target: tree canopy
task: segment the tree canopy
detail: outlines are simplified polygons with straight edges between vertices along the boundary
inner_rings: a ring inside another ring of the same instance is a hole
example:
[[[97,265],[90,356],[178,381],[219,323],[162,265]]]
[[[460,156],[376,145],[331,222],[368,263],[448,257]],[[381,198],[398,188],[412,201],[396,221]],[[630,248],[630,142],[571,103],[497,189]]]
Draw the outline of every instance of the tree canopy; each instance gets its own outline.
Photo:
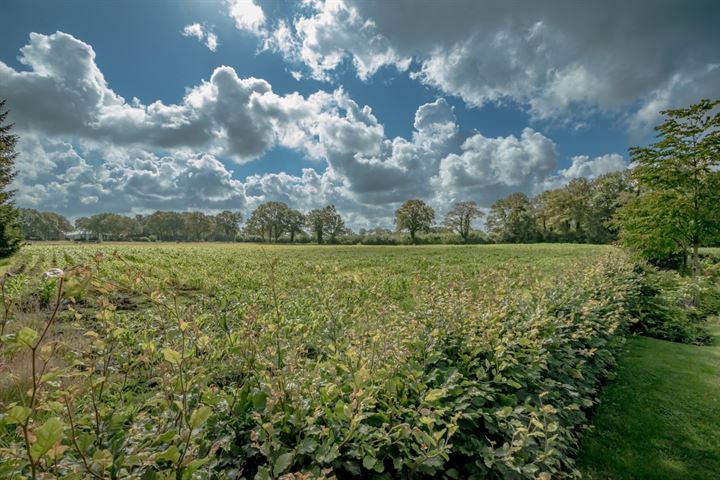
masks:
[[[637,184],[639,194],[619,210],[616,221],[621,230],[621,239],[623,244],[640,252],[646,257],[660,260],[678,254],[686,255],[691,252],[693,276],[699,273],[699,247],[720,240],[720,116],[719,101],[703,100],[691,107],[662,111],[666,119],[656,127],[658,141],[647,147],[635,147],[630,150],[633,167],[631,177]]]
[[[334,205],[329,205],[323,208],[311,210],[306,216],[306,226],[316,238],[318,244],[322,244],[324,238],[329,237],[331,242],[335,242],[338,236],[344,233],[346,229],[344,221]]]
[[[446,227],[459,234],[463,240],[467,240],[470,233],[472,220],[483,216],[483,212],[478,208],[476,202],[472,201],[466,201],[455,203],[451,209],[444,217],[443,223]]]
[[[407,230],[413,242],[415,242],[416,233],[420,231],[428,231],[431,227],[435,218],[435,213],[433,209],[423,201],[418,199],[413,199],[405,202],[395,211],[395,223],[398,230]]]

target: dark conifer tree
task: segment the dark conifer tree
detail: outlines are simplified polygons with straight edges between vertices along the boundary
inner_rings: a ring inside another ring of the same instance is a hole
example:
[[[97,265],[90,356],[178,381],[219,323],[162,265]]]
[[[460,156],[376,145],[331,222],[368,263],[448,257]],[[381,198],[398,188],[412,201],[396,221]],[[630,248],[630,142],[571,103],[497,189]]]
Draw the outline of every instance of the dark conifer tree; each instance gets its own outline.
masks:
[[[19,223],[19,215],[13,201],[14,191],[7,189],[15,177],[14,163],[17,156],[15,149],[17,141],[17,136],[10,133],[14,124],[6,124],[8,112],[5,108],[6,100],[1,100],[0,105],[0,257],[7,257],[19,249],[22,239]]]

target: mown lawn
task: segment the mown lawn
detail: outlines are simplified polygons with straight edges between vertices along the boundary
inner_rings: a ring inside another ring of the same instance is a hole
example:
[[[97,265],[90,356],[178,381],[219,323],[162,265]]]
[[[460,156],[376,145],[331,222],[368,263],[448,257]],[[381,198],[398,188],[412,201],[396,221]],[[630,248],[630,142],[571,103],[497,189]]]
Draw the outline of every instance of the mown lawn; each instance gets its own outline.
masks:
[[[626,351],[620,358],[616,378],[607,385],[601,397],[601,403],[592,422],[594,429],[584,437],[578,463],[587,479],[720,479],[720,326],[714,325],[713,330],[716,340],[714,345],[705,347],[678,344],[649,338],[637,337],[628,339]]]

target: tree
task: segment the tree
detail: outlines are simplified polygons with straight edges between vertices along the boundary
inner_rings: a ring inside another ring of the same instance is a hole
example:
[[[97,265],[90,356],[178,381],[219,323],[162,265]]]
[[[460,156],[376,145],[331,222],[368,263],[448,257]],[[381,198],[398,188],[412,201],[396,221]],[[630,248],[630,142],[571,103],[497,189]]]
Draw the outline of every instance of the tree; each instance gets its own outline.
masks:
[[[20,225],[23,236],[27,239],[46,240],[58,240],[64,238],[65,234],[73,230],[73,226],[64,216],[51,212],[40,212],[34,209],[30,209],[20,208],[19,213]]]
[[[412,242],[415,243],[415,236],[418,231],[428,231],[434,222],[435,216],[434,210],[422,200],[414,199],[405,202],[395,211],[395,223],[398,230],[405,230],[409,231]]]
[[[86,230],[94,234],[98,240],[108,239],[117,240],[124,240],[137,234],[140,230],[140,226],[136,219],[112,213],[102,213],[89,217],[82,217],[76,220],[75,225],[80,229]]]
[[[300,211],[292,209],[289,209],[286,215],[285,220],[285,230],[289,233],[290,237],[290,243],[294,242],[296,234],[301,233],[306,220],[304,215]]]
[[[331,242],[335,242],[338,236],[343,234],[347,231],[344,222],[341,216],[336,210],[335,205],[330,205],[325,208],[325,229],[330,238]]]
[[[222,240],[229,241],[234,241],[240,230],[239,225],[242,220],[242,214],[238,212],[227,211],[223,211],[214,216],[214,223],[216,234],[216,236]]]
[[[184,212],[182,215],[184,228],[182,240],[198,242],[197,241],[205,241],[212,232],[213,220],[208,216],[200,212]]]
[[[617,240],[617,229],[612,223],[612,218],[617,210],[635,195],[635,188],[630,179],[629,170],[609,173],[596,178],[592,183],[593,188],[587,228],[587,237],[589,243],[609,243]]]
[[[269,241],[277,242],[286,229],[286,222],[288,214],[290,210],[286,203],[271,201],[260,205],[252,212],[251,216],[246,223],[245,229],[248,233],[260,236],[264,242],[266,233]]]
[[[184,225],[182,216],[178,212],[164,211],[157,211],[143,218],[143,223],[144,229],[147,234],[155,236],[157,239],[165,241],[183,239]]]
[[[330,237],[331,242],[334,242],[338,236],[345,232],[345,228],[344,221],[341,216],[337,211],[334,205],[329,205],[321,209],[316,209],[312,210],[305,216],[307,228],[316,236],[316,240],[318,244],[322,244],[326,234]]]
[[[15,148],[18,139],[16,135],[10,134],[13,124],[5,124],[8,112],[5,108],[6,100],[1,100],[0,105],[0,257],[7,257],[19,249],[22,239],[22,235],[19,223],[19,215],[13,201],[14,191],[7,189],[15,177],[14,163],[17,156]]]
[[[452,209],[448,212],[444,218],[443,224],[450,229],[459,234],[464,241],[466,241],[470,233],[471,223],[473,219],[481,217],[483,213],[474,201],[465,201],[463,202],[459,202],[453,205]]]
[[[503,199],[500,199],[493,203],[490,209],[486,224],[490,233],[500,242],[523,243],[535,241],[537,237],[533,207],[527,196],[524,193],[516,192]]]
[[[720,114],[718,107],[720,101],[702,100],[691,107],[662,111],[666,118],[656,129],[659,140],[647,147],[634,147],[630,149],[631,159],[634,165],[631,175],[640,193],[617,212],[616,223],[621,229],[620,237],[623,244],[640,252],[647,257],[657,260],[667,259],[677,252],[685,256],[691,252],[692,276],[700,274],[699,250],[700,246],[720,240]]]
[[[323,240],[324,228],[324,209],[313,209],[305,216],[306,220],[306,225],[310,232],[316,236],[316,240],[318,244],[322,244]]]

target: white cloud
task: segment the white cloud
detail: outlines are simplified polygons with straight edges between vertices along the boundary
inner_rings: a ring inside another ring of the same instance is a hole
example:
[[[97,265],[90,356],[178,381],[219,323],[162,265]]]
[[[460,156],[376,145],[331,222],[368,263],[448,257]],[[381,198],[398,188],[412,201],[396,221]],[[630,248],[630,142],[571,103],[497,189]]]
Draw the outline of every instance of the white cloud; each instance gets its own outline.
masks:
[[[544,184],[544,189],[557,188],[563,186],[573,179],[584,177],[584,178],[593,179],[605,174],[624,170],[627,166],[624,158],[616,153],[611,154],[607,154],[592,158],[586,155],[573,156],[571,159],[571,165],[566,168],[561,170],[545,179]]]
[[[230,16],[234,19],[236,27],[241,30],[246,30],[258,34],[263,32],[263,27],[265,23],[265,15],[261,7],[256,4],[253,0],[228,0],[228,7]]]
[[[201,24],[197,23],[193,23],[184,27],[183,32],[182,32],[184,36],[191,36],[196,38],[202,41],[205,35],[204,28]]]
[[[108,211],[135,213],[157,209],[200,210],[242,209],[246,213],[258,203],[272,199],[285,201],[297,208],[308,209],[334,203],[347,218],[350,225],[390,224],[395,206],[409,198],[424,198],[441,210],[449,201],[473,199],[483,206],[512,191],[534,192],[555,179],[581,175],[594,175],[618,166],[619,155],[597,158],[575,157],[571,166],[553,175],[558,158],[554,143],[537,130],[525,129],[520,136],[490,138],[476,133],[464,139],[452,108],[443,97],[417,108],[411,138],[389,138],[370,107],[357,104],[343,89],[304,96],[297,93],[278,95],[264,79],[239,77],[233,67],[216,67],[209,79],[189,88],[178,104],[128,102],[111,89],[96,64],[93,48],[69,35],[60,32],[47,36],[32,33],[29,44],[21,49],[21,61],[30,68],[20,72],[0,62],[0,90],[10,98],[11,115],[21,137],[16,184],[18,205],[57,210],[72,216]],[[257,159],[276,145],[291,149],[317,163],[317,168],[305,168],[300,176],[281,172],[235,178],[227,160],[241,163]]]
[[[467,198],[475,199],[481,206],[488,206],[494,200],[515,191],[531,193],[556,169],[557,153],[555,143],[538,132],[526,127],[519,138],[512,135],[506,137],[488,138],[479,133],[470,137],[462,144],[460,154],[452,153],[441,160],[438,173],[434,180],[438,192],[448,201],[455,201]]]
[[[386,65],[405,71],[413,58],[420,67],[411,76],[447,94],[461,97],[468,105],[481,106],[489,102],[513,101],[525,106],[535,119],[565,118],[569,115],[580,117],[596,111],[624,114],[626,108],[636,113],[627,117],[632,129],[644,128],[656,118],[658,106],[667,103],[674,106],[720,95],[717,66],[720,56],[715,46],[720,44],[720,31],[713,20],[720,11],[716,2],[702,0],[690,6],[670,0],[627,2],[616,0],[601,3],[557,2],[550,4],[539,2],[484,2],[461,0],[449,6],[441,2],[338,0],[316,0],[304,4],[289,25],[285,20],[265,19],[265,29],[259,34],[265,46],[282,52],[288,61],[304,63],[313,78],[327,80],[346,60],[353,64],[359,78],[366,79]]]
[[[191,37],[195,37],[201,42],[205,41],[204,43],[210,51],[215,52],[218,45],[218,39],[217,35],[209,30],[204,26],[198,23],[194,23],[184,27],[182,32],[183,36]]]

